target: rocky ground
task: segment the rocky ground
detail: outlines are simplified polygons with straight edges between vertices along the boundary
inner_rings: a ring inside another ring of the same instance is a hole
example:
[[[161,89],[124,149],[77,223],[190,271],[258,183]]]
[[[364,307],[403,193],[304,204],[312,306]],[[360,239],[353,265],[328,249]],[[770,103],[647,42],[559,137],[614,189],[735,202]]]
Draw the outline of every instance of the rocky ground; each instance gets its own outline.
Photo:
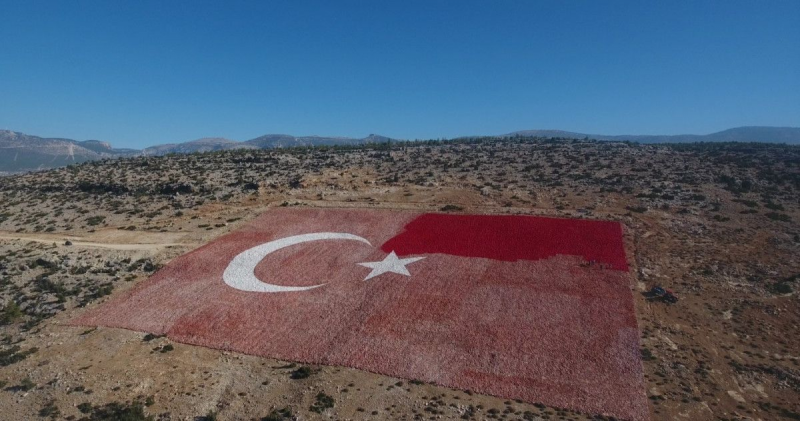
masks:
[[[131,287],[169,261],[274,206],[380,207],[478,213],[516,213],[619,220],[625,227],[652,419],[800,419],[800,309],[796,292],[800,287],[800,148],[774,145],[716,144],[665,146],[519,138],[511,140],[484,139],[462,142],[378,145],[362,147],[235,151],[93,162],[50,171],[0,178],[0,381],[0,405],[7,419],[121,419],[168,419],[410,419],[585,419],[595,416],[500,399],[343,368],[311,367],[184,345],[126,330],[76,328],[65,324],[79,312]],[[656,284],[675,290],[681,301],[673,305],[647,301],[641,292]]]

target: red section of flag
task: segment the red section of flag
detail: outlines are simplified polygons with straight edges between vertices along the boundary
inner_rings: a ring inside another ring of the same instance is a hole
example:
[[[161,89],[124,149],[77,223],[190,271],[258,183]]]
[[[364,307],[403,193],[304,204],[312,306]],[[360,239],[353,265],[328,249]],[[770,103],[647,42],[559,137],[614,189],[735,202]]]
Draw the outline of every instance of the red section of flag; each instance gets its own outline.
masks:
[[[74,324],[118,327],[168,335],[172,340],[285,360],[350,367],[508,398],[637,420],[648,418],[636,322],[628,272],[583,264],[587,260],[602,260],[617,269],[624,268],[621,231],[616,223],[515,216],[509,217],[438,215],[372,210],[274,209],[262,215],[241,229],[176,259],[146,281],[81,316]],[[339,233],[330,238],[286,245],[254,258],[240,275],[257,283],[295,287],[319,286],[310,290],[286,292],[252,292],[232,286],[225,280],[228,266],[251,251],[289,239],[323,233]],[[555,236],[560,226],[563,238],[544,241],[543,231]],[[378,268],[380,273],[365,281]]]
[[[628,271],[623,245],[620,226],[617,222],[562,219],[524,216],[423,214],[407,225],[402,233],[383,244],[381,248],[386,252],[396,251],[400,256],[435,253],[466,257],[475,257],[506,261],[529,260],[535,261],[561,255],[579,256],[587,261],[607,264],[614,269]]]

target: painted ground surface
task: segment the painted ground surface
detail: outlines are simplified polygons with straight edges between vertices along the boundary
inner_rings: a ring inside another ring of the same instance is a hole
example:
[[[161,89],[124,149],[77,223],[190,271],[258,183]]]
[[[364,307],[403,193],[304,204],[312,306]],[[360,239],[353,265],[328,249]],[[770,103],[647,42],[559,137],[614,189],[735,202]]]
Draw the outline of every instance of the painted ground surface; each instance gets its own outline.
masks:
[[[499,396],[636,420],[648,418],[636,322],[619,223],[520,216],[454,215],[365,210],[280,209],[269,211],[235,233],[229,234],[177,259],[136,288],[81,316],[74,324],[111,326],[161,334],[181,342],[300,362],[345,366]]]

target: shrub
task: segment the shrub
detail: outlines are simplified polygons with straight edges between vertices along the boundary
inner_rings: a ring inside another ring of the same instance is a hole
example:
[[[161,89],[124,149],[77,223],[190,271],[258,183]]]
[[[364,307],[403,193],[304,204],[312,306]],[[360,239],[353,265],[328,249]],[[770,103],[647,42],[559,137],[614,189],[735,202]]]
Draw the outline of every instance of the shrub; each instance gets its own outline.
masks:
[[[789,294],[793,292],[793,288],[789,283],[785,282],[778,282],[770,285],[769,290],[776,294]]]
[[[310,406],[310,411],[317,413],[321,413],[327,409],[334,407],[334,400],[331,396],[321,392],[316,396],[316,401]]]
[[[259,185],[257,183],[253,182],[247,182],[242,185],[242,190],[247,191],[256,191],[259,189]]]
[[[7,366],[23,360],[27,358],[30,355],[38,352],[38,348],[34,347],[22,352],[19,352],[21,348],[17,344],[8,349],[0,351],[0,366]]]
[[[37,258],[36,260],[32,262],[29,266],[32,270],[34,268],[41,267],[47,269],[55,269],[58,267],[57,263],[49,261],[45,259],[41,258]]]
[[[159,346],[153,348],[153,352],[155,352],[166,353],[174,350],[174,346],[171,344],[165,344],[167,345]]]
[[[455,205],[448,204],[439,209],[441,210],[440,211],[446,212],[451,211],[462,211],[463,209],[463,207]]]
[[[30,378],[26,377],[21,381],[19,385],[14,388],[16,388],[23,391],[28,391],[33,389],[37,386],[36,385]]]
[[[791,218],[787,215],[774,212],[770,212],[765,214],[769,219],[783,222],[787,222],[791,220]]]
[[[758,207],[760,205],[756,202],[751,200],[735,199],[733,201],[741,204],[747,207],[753,208]]]
[[[156,187],[157,193],[164,195],[187,194],[192,194],[195,190],[191,185],[179,183],[173,184],[163,184]]]
[[[276,409],[270,412],[270,414],[260,420],[262,421],[277,421],[290,420],[295,418],[290,408],[286,407],[281,409]]]
[[[135,401],[136,402],[122,404],[117,402],[113,402],[100,407],[91,407],[89,420],[93,420],[137,421],[153,421],[155,417],[146,415],[143,404]]]
[[[217,412],[213,410],[210,410],[206,415],[202,417],[197,417],[200,419],[197,421],[217,421]]]
[[[148,342],[153,340],[159,338],[165,337],[167,335],[156,335],[151,333],[147,333],[143,338],[143,341]]]
[[[765,205],[765,207],[772,210],[781,211],[785,211],[785,209],[783,205],[772,202],[767,202]]]
[[[105,220],[105,216],[93,216],[89,218],[86,221],[88,225],[93,226],[99,225],[101,223]]]
[[[44,417],[49,417],[55,419],[60,415],[60,411],[53,400],[46,405],[39,411],[39,416]]]
[[[93,407],[89,402],[80,403],[77,407],[80,412],[84,414],[88,414],[92,411]]]
[[[23,314],[19,306],[14,302],[10,301],[4,308],[0,317],[0,325],[6,325],[14,322],[20,318]]]
[[[302,366],[297,369],[291,372],[290,377],[292,379],[304,379],[309,377],[312,373],[312,371],[310,367],[306,366]]]

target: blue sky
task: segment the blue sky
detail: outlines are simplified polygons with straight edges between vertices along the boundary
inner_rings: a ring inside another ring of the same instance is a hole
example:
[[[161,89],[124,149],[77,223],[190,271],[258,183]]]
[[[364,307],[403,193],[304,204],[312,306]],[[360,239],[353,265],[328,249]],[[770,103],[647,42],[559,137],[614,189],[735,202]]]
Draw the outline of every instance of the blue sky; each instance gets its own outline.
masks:
[[[0,128],[47,136],[107,140],[119,147],[137,147],[217,135],[243,141],[267,133],[335,135],[361,137],[374,133],[408,139],[503,133],[526,129],[557,129],[606,134],[648,134],[707,133],[742,125],[800,126],[800,1],[523,1],[252,1],[74,1],[0,0],[3,17],[0,35]]]

